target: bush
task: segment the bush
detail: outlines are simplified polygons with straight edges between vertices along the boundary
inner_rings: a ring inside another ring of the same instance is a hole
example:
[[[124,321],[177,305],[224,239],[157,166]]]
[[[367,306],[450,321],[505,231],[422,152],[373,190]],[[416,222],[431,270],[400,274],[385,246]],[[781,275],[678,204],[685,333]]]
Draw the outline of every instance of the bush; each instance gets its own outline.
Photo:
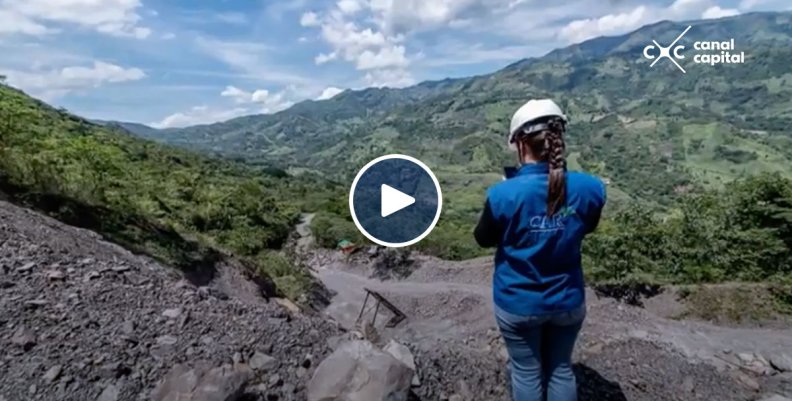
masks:
[[[258,269],[257,273],[272,278],[278,290],[285,296],[290,299],[296,300],[311,285],[312,279],[310,275],[302,269],[296,268],[281,252],[271,251],[262,251],[255,259]]]
[[[321,212],[316,214],[311,224],[311,230],[319,246],[331,249],[335,249],[339,241],[346,239],[357,244],[363,244],[368,242],[366,238],[361,234],[350,218],[346,218],[334,213],[325,212]]]
[[[126,133],[99,126],[63,111],[55,110],[8,87],[0,86],[0,189],[14,188],[14,199],[46,211],[67,222],[98,231],[109,239],[178,267],[189,269],[202,259],[191,247],[204,251],[208,247],[222,248],[252,259],[263,253],[281,248],[300,214],[302,194],[311,193],[318,199],[324,187],[316,185],[316,180],[290,177],[282,171],[266,169],[262,172],[232,162],[204,157],[132,137]],[[302,280],[299,272],[286,273],[291,267],[267,264],[262,270],[277,271],[281,282],[289,288],[286,292],[295,294]],[[185,239],[198,240],[201,244],[187,246]],[[257,258],[262,264],[270,258]]]
[[[681,283],[707,283],[729,281],[759,281],[789,276],[792,271],[792,182],[776,174],[765,174],[735,182],[722,190],[690,195],[680,198],[669,215],[659,216],[635,205],[619,213],[610,221],[603,222],[603,228],[585,242],[585,257],[588,274],[593,280],[622,280],[637,274],[649,274],[668,282]]]

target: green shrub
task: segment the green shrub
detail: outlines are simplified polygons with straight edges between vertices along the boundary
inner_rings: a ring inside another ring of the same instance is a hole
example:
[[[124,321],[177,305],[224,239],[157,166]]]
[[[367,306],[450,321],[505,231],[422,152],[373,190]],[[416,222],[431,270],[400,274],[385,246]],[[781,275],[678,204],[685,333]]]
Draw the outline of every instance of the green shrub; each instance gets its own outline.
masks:
[[[298,299],[311,284],[312,278],[305,270],[295,267],[282,253],[275,251],[262,251],[255,259],[259,274],[272,278],[278,290],[285,296],[290,299]]]
[[[368,242],[364,236],[359,232],[351,218],[346,218],[334,213],[325,212],[321,212],[316,214],[311,224],[311,230],[319,246],[326,248],[335,249],[339,241],[346,239],[357,244],[363,244]]]

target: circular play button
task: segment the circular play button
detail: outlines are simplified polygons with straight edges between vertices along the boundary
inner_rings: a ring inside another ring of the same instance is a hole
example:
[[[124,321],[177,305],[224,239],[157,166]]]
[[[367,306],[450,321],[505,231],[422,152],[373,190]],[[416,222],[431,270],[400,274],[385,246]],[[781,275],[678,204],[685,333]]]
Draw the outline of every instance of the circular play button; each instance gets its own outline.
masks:
[[[410,156],[395,154],[380,157],[370,162],[359,171],[352,184],[349,199],[350,211],[355,224],[360,231],[373,242],[386,247],[402,247],[415,244],[427,236],[439,221],[442,205],[442,195],[438,180],[430,169],[422,162]]]

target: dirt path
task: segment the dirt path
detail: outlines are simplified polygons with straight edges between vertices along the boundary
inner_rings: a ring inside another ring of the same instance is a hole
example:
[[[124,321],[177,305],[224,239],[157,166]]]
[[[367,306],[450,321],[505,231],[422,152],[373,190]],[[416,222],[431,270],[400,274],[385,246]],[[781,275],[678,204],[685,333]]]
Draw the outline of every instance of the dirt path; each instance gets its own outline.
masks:
[[[312,249],[311,263],[319,279],[330,289],[337,293],[326,312],[346,327],[353,328],[365,298],[364,287],[380,292],[409,317],[398,329],[383,331],[387,336],[427,347],[446,341],[462,342],[473,350],[489,352],[498,348],[498,335],[492,315],[491,292],[491,260],[484,258],[461,262],[447,262],[424,256],[418,257],[418,268],[403,281],[383,281],[367,277],[367,266],[357,265],[336,252]],[[735,382],[739,382],[742,389],[755,390],[766,378],[747,371],[747,367],[772,370],[766,361],[781,356],[792,357],[792,329],[738,328],[722,327],[703,322],[671,320],[655,315],[644,309],[628,306],[608,298],[599,298],[591,291],[587,292],[588,314],[578,349],[578,359],[596,359],[606,352],[616,355],[625,349],[634,354],[640,352],[623,345],[636,343],[648,345],[651,350],[641,345],[641,352],[667,352],[666,357],[680,363],[697,365],[703,363],[716,375],[731,372]],[[312,242],[304,223],[298,229],[307,244]],[[685,379],[678,371],[680,386],[687,386]],[[749,357],[757,359],[752,361],[741,360]],[[673,367],[671,371],[685,369]],[[601,362],[610,365],[611,360]]]

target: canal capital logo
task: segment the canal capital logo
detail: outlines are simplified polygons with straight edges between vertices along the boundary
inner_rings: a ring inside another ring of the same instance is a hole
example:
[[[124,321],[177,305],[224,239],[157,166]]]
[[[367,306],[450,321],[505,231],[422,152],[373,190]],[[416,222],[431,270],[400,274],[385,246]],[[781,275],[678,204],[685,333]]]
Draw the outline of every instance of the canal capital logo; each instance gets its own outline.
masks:
[[[704,64],[712,66],[722,64],[741,64],[745,62],[745,52],[736,53],[735,38],[729,40],[723,41],[698,41],[694,42],[693,47],[696,53],[692,57],[694,63],[699,64]],[[655,40],[643,49],[643,57],[652,61],[650,68],[654,66],[663,59],[667,59],[677,67],[682,73],[686,73],[685,69],[682,65],[682,61],[686,59],[684,52],[686,46],[678,43],[691,30],[692,26],[688,26],[673,42],[666,46],[662,46]]]

